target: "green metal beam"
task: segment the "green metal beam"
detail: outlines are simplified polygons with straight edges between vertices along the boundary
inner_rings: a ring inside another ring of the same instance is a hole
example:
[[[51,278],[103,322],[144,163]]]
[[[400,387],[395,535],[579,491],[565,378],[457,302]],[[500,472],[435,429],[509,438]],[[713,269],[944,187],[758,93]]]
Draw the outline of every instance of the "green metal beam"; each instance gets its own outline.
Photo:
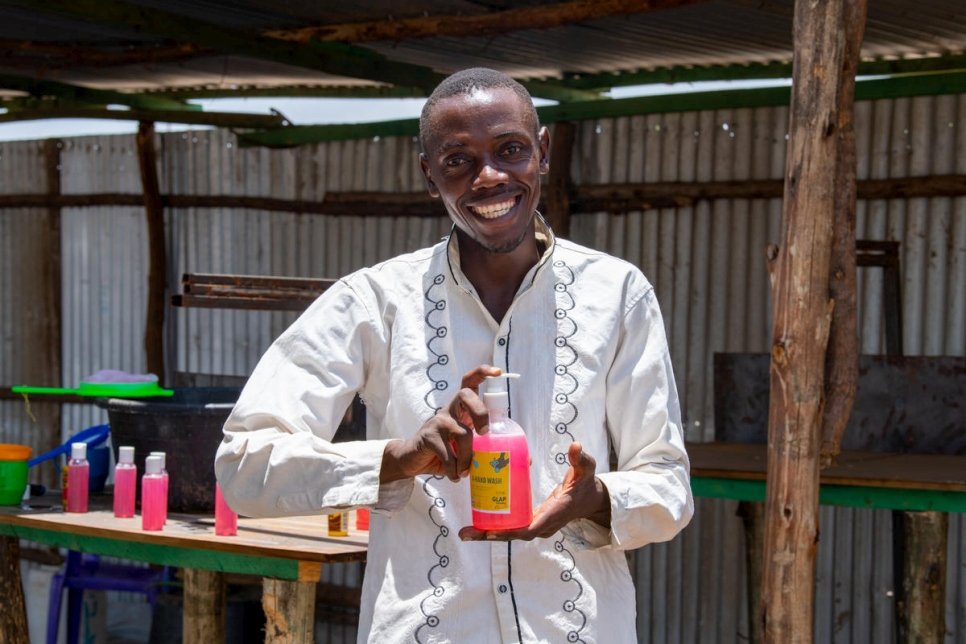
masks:
[[[284,116],[221,112],[192,112],[168,110],[114,110],[90,108],[66,108],[64,109],[36,109],[10,110],[5,113],[0,113],[0,123],[50,119],[94,119],[162,122],[212,126],[217,127],[267,130],[261,128],[281,128],[285,121]]]
[[[575,89],[600,90],[623,86],[713,81],[751,80],[791,78],[792,68],[789,62],[762,63],[663,68],[648,70],[582,75],[568,74],[559,82]],[[957,54],[937,57],[906,59],[862,61],[858,67],[858,76],[891,76],[903,74],[919,74],[931,72],[946,72],[966,69],[966,55]]]
[[[582,120],[600,118],[612,118],[645,114],[787,105],[790,98],[790,87],[768,88],[690,93],[555,105],[536,108],[542,123],[548,123],[567,120]],[[325,141],[367,138],[378,136],[415,136],[418,132],[418,119],[409,119],[377,123],[294,126],[263,132],[250,132],[239,136],[240,146],[288,147]],[[899,97],[966,93],[966,72],[947,74],[927,74],[857,82],[855,96],[856,101]]]
[[[819,504],[845,507],[918,511],[966,512],[966,493],[953,491],[891,488],[880,487],[822,484],[819,491]],[[691,482],[693,494],[698,497],[719,498],[757,502],[764,502],[766,493],[766,480],[743,480],[694,476]]]
[[[445,76],[427,67],[392,61],[372,50],[346,44],[314,40],[304,44],[287,42],[231,29],[215,24],[119,0],[8,0],[13,4],[39,11],[66,15],[89,22],[193,44],[227,53],[252,57],[350,78],[360,78],[386,83],[420,88],[428,94]],[[579,98],[586,100],[598,97],[598,93],[571,89],[542,81],[533,83],[535,95],[552,99]]]
[[[38,80],[28,77],[0,73],[0,88],[24,92],[37,97],[54,97],[76,102],[96,104],[120,104],[136,108],[181,111],[200,111],[200,106],[187,104],[182,101],[166,97],[157,97],[116,91],[91,88],[49,80]]]

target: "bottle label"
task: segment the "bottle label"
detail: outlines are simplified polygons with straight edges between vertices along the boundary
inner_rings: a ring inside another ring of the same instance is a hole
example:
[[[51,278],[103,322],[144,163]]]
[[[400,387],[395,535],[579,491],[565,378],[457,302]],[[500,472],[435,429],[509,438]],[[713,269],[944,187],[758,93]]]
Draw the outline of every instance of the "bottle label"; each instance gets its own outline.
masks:
[[[510,453],[505,451],[478,451],[473,454],[470,477],[471,483],[471,501],[473,509],[477,511],[499,514],[510,514],[509,494],[510,488]]]

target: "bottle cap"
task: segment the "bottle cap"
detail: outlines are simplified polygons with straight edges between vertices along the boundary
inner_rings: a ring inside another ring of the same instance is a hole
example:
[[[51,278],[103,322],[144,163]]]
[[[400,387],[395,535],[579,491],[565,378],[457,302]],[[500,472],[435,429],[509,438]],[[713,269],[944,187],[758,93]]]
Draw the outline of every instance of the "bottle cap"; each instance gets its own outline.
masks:
[[[145,474],[160,474],[162,470],[162,466],[161,457],[154,455],[147,457],[145,463]]]
[[[134,446],[120,446],[119,449],[119,462],[126,464],[134,464]]]
[[[86,460],[87,456],[87,443],[83,442],[78,442],[74,443],[71,443],[71,460]]]
[[[149,456],[156,456],[160,458],[161,468],[162,472],[166,466],[166,453],[161,451],[154,451],[150,452]]]
[[[521,374],[515,373],[504,373],[498,376],[487,376],[487,390],[483,395],[484,401],[487,407],[491,408],[504,409],[508,408],[508,389],[506,380],[519,378]]]

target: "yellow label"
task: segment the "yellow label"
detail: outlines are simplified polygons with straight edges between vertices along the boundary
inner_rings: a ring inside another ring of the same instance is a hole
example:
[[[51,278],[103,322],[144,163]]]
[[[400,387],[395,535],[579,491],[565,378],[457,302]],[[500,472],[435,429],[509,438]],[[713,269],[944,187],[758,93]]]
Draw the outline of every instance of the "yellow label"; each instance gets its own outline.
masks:
[[[471,487],[471,501],[473,510],[494,513],[506,514],[510,512],[509,496],[510,484],[510,452],[499,452],[481,451],[474,452],[470,475]]]

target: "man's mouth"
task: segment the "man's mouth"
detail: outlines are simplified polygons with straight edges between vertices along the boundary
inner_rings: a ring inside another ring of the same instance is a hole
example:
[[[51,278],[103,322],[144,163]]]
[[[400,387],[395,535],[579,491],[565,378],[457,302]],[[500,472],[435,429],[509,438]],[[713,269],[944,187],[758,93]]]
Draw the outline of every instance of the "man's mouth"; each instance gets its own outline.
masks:
[[[514,197],[497,203],[477,206],[470,206],[469,209],[476,215],[486,219],[496,219],[506,214],[513,208],[518,199]]]

